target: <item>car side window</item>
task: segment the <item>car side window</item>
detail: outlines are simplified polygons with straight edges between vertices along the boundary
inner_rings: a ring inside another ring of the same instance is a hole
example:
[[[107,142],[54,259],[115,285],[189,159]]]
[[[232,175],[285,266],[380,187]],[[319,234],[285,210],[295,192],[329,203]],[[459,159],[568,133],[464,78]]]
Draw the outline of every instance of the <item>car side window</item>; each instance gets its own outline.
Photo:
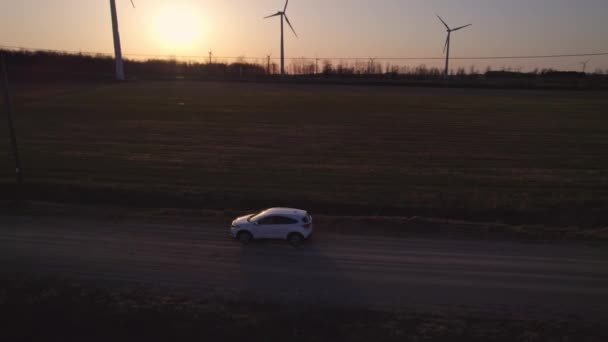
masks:
[[[277,216],[267,216],[269,217],[265,217],[259,221],[259,224],[266,226],[268,225],[283,224],[281,220],[281,217]]]
[[[269,216],[261,219],[258,222],[259,225],[285,225],[294,224],[298,223],[298,221],[287,217],[279,216]]]
[[[277,224],[287,225],[288,224],[296,224],[297,222],[296,220],[286,217],[276,217]]]
[[[272,216],[268,216],[268,217],[263,218],[257,222],[259,223],[257,224],[264,225],[270,225],[277,224],[276,221],[276,217]]]

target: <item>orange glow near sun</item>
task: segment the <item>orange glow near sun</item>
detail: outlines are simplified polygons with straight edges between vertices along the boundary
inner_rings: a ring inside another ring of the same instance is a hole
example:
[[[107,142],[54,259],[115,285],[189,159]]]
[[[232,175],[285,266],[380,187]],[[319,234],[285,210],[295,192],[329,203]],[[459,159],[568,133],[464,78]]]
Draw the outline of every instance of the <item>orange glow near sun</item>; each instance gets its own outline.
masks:
[[[194,48],[197,43],[202,39],[204,27],[201,16],[197,14],[197,12],[185,5],[166,5],[159,10],[155,18],[152,30],[152,34],[157,43],[164,48],[176,50],[180,50]]]

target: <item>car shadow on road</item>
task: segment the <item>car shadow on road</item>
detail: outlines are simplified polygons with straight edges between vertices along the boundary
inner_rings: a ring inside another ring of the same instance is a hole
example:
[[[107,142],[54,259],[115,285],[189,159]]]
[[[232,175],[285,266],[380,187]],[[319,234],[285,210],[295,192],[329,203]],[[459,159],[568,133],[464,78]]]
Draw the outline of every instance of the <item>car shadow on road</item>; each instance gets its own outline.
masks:
[[[347,278],[334,259],[323,253],[322,248],[312,239],[299,247],[293,247],[283,241],[257,241],[242,247],[240,255],[240,276],[243,293],[251,300],[269,300],[289,304],[298,304],[308,306],[326,306],[347,305],[358,306],[365,302],[363,298],[363,293],[356,288],[354,283]]]

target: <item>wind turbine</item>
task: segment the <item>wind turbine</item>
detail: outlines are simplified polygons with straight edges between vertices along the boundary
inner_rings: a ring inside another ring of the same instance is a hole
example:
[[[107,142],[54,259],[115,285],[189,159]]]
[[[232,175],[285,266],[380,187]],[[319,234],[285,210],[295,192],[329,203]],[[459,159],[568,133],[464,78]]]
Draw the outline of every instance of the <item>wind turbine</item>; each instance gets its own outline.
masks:
[[[582,72],[585,74],[586,72],[586,70],[588,63],[592,60],[591,59],[578,63],[581,64],[583,68]]]
[[[450,53],[451,37],[451,33],[462,29],[471,26],[472,24],[465,25],[457,28],[451,29],[445,21],[438,15],[437,16],[442,23],[443,23],[447,30],[447,37],[446,42],[444,48],[444,53],[446,53],[445,74],[446,78],[448,76],[449,70],[449,59]]]
[[[297,38],[298,36],[295,30],[289,20],[287,16],[286,11],[288,6],[289,0],[286,1],[283,11],[279,11],[274,14],[263,18],[266,19],[273,17],[280,16],[281,20],[281,75],[285,75],[285,65],[284,61],[285,57],[284,50],[284,20],[285,20]]]
[[[119,81],[124,81],[125,79],[124,65],[122,55],[121,45],[118,24],[118,19],[115,0],[110,0],[110,4],[112,21],[113,34],[115,54],[116,70],[116,79]],[[130,1],[134,9],[135,7],[133,0]]]

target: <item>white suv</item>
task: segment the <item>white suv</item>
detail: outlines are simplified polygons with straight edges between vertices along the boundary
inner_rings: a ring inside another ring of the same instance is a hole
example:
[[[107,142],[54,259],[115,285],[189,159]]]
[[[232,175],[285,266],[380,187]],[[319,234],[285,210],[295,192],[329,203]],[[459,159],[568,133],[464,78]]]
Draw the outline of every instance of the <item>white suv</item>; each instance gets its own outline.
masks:
[[[231,231],[231,236],[239,240],[241,243],[246,244],[255,239],[272,239],[289,241],[292,245],[296,246],[300,245],[303,241],[311,238],[313,231],[312,217],[306,211],[297,209],[287,208],[271,208],[256,214],[252,214],[237,218],[232,222]]]

